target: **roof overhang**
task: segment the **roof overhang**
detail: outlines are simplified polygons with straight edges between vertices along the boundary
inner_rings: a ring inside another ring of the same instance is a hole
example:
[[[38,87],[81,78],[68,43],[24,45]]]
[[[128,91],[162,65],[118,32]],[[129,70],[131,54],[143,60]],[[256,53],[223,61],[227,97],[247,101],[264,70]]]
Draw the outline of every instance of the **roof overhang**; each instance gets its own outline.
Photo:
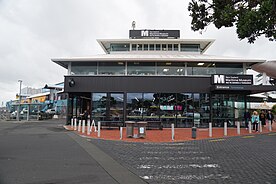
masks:
[[[269,61],[261,63],[256,64],[252,66],[252,69],[260,73],[266,73],[267,77],[268,76],[276,79],[276,60],[272,61]]]

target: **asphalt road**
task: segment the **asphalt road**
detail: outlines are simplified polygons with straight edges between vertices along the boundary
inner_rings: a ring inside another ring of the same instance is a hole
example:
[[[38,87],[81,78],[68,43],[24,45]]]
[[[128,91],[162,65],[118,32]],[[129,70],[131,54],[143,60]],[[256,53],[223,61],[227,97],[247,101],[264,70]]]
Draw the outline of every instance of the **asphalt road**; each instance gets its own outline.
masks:
[[[66,131],[63,127],[63,123],[55,121],[42,121],[40,122],[0,122],[0,184],[74,184],[78,183],[80,184],[91,183],[95,184],[132,183],[145,183],[142,179],[127,170],[106,154],[90,143],[84,138],[77,136],[75,133]]]

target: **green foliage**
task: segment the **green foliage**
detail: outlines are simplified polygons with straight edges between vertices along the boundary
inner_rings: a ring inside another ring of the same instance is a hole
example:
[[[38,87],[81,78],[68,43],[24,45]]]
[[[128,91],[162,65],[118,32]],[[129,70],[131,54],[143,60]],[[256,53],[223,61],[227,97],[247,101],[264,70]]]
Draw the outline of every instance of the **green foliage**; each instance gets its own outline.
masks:
[[[276,115],[276,105],[273,105],[272,109],[271,113],[272,111],[272,114]]]
[[[191,27],[193,31],[198,31],[202,30],[210,24],[212,23],[219,29],[222,27],[231,27],[236,25],[238,37],[241,39],[247,38],[249,43],[253,43],[259,36],[263,35],[271,41],[276,41],[276,0],[192,0],[189,4],[188,9],[192,18]]]

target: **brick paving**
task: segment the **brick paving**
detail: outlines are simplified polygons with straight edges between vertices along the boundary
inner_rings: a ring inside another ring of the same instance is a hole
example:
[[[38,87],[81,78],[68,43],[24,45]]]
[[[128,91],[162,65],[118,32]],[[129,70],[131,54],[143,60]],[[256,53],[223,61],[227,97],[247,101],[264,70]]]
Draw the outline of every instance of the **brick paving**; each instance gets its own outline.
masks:
[[[118,162],[142,178],[149,183],[154,184],[164,183],[168,184],[191,183],[201,183],[214,184],[218,183],[235,184],[276,184],[276,133],[268,133],[266,134],[256,134],[248,136],[231,137],[216,139],[210,139],[168,143],[159,143],[114,141],[98,139],[91,139],[91,143],[96,145],[111,156]]]

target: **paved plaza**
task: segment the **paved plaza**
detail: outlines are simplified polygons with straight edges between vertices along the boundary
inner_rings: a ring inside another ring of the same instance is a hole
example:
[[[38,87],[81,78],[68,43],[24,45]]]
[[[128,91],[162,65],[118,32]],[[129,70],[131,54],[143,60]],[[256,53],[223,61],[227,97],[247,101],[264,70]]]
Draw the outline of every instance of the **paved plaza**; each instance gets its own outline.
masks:
[[[173,184],[186,183],[231,183],[235,184],[239,183],[262,184],[276,184],[276,133],[267,133],[269,134],[244,136],[238,137],[232,137],[217,139],[201,140],[181,142],[171,143],[139,143],[116,141],[111,141],[92,139],[88,139],[91,143],[96,145],[114,158],[114,159],[149,183],[169,183]]]

